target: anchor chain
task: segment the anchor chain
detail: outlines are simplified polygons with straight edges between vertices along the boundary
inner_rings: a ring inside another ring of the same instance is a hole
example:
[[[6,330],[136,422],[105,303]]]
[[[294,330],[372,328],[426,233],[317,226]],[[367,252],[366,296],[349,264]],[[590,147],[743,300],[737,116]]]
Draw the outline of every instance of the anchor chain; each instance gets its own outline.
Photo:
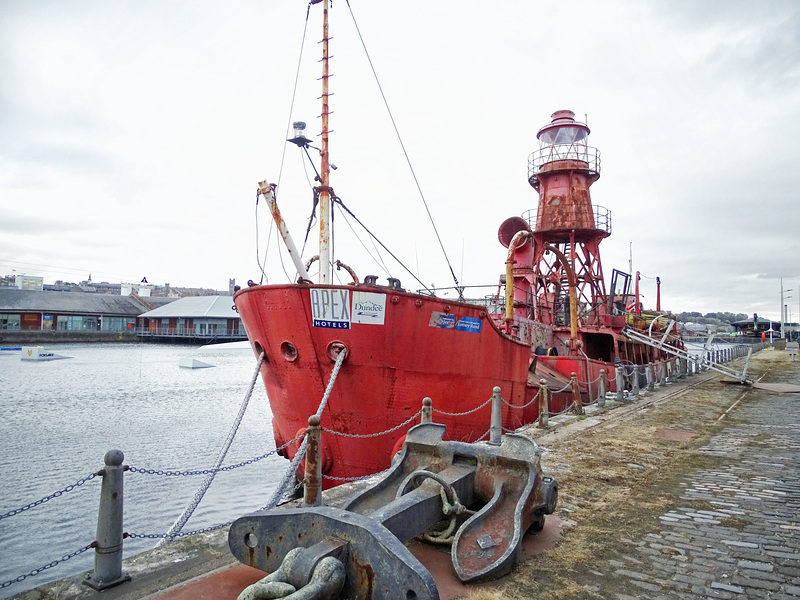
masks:
[[[266,577],[244,589],[236,600],[268,600],[282,598],[289,600],[322,600],[337,596],[344,586],[345,580],[345,569],[343,563],[335,557],[329,556],[322,559],[315,565],[310,579],[307,583],[303,584],[292,577],[292,567],[304,552],[305,548],[295,548],[287,553],[278,569]]]

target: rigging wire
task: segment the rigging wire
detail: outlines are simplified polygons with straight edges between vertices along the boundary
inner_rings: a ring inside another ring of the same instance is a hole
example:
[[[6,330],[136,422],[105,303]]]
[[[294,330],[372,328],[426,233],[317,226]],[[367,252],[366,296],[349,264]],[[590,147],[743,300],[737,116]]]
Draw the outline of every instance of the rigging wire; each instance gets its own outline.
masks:
[[[333,202],[338,204],[378,243],[386,252],[422,286],[425,291],[432,294],[432,292],[414,273],[371,232],[350,210],[343,204],[342,200],[331,191],[331,198]],[[459,290],[459,297],[462,297],[462,292]],[[456,289],[461,290],[458,286]]]
[[[300,49],[296,71],[296,75],[290,105],[286,129],[286,139],[284,142],[277,183],[280,187],[285,160],[288,136],[292,121],[292,117],[298,85],[309,19],[310,11],[312,3],[309,2],[305,19]],[[258,196],[256,202],[256,249],[257,263],[261,271],[261,284],[266,276],[265,269],[267,255],[269,248],[269,241],[264,254],[263,265],[260,259],[260,255],[258,247],[258,221],[257,217],[258,203]],[[293,280],[287,273],[281,256],[281,262],[284,272],[289,280]],[[275,221],[271,217],[270,234]],[[278,254],[281,255],[280,249],[280,244],[278,244]],[[269,235],[267,239],[272,239]]]
[[[351,7],[349,0],[346,0],[347,5],[357,33],[360,40],[385,106],[410,170],[419,194],[429,218],[455,284],[456,288],[459,292],[459,299],[463,299],[463,293],[458,280],[455,274],[432,216],[402,139],[385,95],[379,80],[364,40],[362,36]],[[425,287],[419,279],[412,272],[412,276],[424,287]],[[404,265],[402,266],[408,271]]]
[[[366,245],[355,230],[350,222],[347,218],[347,213],[342,212],[343,219],[350,229],[355,237],[370,257],[384,272],[388,276],[392,276],[385,264],[376,247],[376,251],[378,254],[378,258],[375,258]],[[375,243],[374,240],[371,237],[370,239],[374,247]]]

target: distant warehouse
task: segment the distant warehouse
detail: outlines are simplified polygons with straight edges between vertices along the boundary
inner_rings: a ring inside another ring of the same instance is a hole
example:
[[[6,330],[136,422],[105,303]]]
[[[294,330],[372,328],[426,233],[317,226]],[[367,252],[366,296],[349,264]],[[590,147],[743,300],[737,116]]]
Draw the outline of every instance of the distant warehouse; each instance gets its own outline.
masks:
[[[118,296],[103,294],[69,293],[44,291],[35,291],[11,288],[0,288],[0,330],[9,331],[66,331],[79,332],[98,331],[121,332],[135,329],[137,317],[148,308],[134,296]]]
[[[140,335],[151,337],[172,339],[189,338],[219,341],[245,340],[246,336],[240,317],[233,307],[232,296],[192,296],[183,298],[139,315]]]
[[[79,340],[82,334],[96,334],[87,338],[98,338],[102,335],[124,334],[127,339],[134,337],[160,341],[210,342],[244,340],[246,336],[240,319],[233,307],[232,296],[191,296],[179,299],[163,297],[143,297],[136,294],[126,295],[45,291],[37,291],[0,287],[0,339],[41,340]]]

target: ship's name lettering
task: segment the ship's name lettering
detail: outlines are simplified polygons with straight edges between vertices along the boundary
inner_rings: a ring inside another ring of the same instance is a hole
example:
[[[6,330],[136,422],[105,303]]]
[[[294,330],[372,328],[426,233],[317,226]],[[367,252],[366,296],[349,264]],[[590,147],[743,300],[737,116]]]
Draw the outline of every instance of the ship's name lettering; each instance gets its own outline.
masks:
[[[310,289],[310,296],[313,319],[327,319],[339,321],[350,321],[349,308],[349,290]]]

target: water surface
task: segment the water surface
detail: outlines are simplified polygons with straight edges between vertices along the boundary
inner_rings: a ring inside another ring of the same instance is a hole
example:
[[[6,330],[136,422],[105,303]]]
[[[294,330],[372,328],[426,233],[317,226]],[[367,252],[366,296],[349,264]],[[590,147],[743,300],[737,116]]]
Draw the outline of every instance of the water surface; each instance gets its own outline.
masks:
[[[247,392],[256,365],[250,348],[237,350],[149,344],[50,345],[47,349],[73,358],[46,362],[21,361],[18,355],[0,355],[0,515],[51,494],[103,467],[103,455],[111,448],[125,452],[125,465],[160,470],[206,469],[212,467]],[[97,477],[77,489],[19,515],[0,520],[0,583],[6,582],[93,542],[95,535],[101,478]],[[289,463],[273,456],[252,465],[219,474],[184,530],[193,530],[227,522],[264,505]],[[200,486],[205,477],[162,477],[128,472],[125,477],[125,532],[161,534],[168,530]],[[244,419],[224,464],[233,464],[274,450],[270,412],[264,388],[259,376]],[[0,590],[0,598],[94,566],[92,549],[37,576]],[[155,540],[126,539],[125,557],[151,547]],[[215,366],[204,369],[178,368],[179,357],[195,357]]]

